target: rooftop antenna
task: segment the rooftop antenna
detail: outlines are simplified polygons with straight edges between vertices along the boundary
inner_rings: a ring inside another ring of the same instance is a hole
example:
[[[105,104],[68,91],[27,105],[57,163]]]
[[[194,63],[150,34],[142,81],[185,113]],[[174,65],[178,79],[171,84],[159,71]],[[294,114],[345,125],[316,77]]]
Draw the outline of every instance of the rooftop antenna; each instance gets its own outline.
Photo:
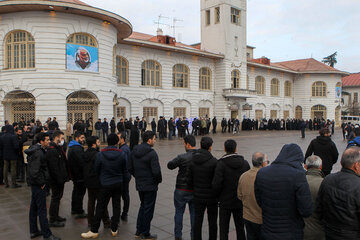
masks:
[[[177,21],[178,22],[182,22],[184,20],[181,19],[173,18],[173,25],[170,27],[173,28],[173,35],[175,38],[176,34],[176,28],[181,28],[184,26],[176,26]]]
[[[169,19],[169,17],[162,16],[161,13],[158,17],[158,21],[153,23],[156,24],[157,24],[157,28],[160,29],[160,25],[164,25],[169,26],[169,24],[163,23],[160,21],[163,19]]]

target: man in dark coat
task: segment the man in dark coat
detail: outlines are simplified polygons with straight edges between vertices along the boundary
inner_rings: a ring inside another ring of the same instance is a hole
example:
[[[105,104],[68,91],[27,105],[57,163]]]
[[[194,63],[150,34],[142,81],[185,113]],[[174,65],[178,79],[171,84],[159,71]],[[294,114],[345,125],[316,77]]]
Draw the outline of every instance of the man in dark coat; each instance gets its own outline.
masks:
[[[111,133],[115,133],[116,129],[116,127],[115,118],[113,117],[110,122],[110,131]]]
[[[213,133],[214,134],[216,134],[217,122],[216,116],[215,115],[213,119],[212,119]]]
[[[46,150],[49,145],[50,141],[48,133],[39,133],[37,137],[38,143],[32,146],[24,152],[28,155],[28,167],[27,182],[31,187],[31,191],[32,195],[29,215],[30,233],[30,238],[35,238],[42,235],[45,240],[62,240],[59,238],[54,236],[51,231],[49,227],[48,218],[47,220],[46,195],[47,195],[46,186],[49,182],[49,173],[47,165],[46,154]],[[38,230],[37,221],[38,216],[40,221],[41,232]]]
[[[74,135],[74,139],[69,143],[68,158],[70,171],[73,183],[72,199],[71,204],[71,213],[76,215],[76,218],[86,218],[87,216],[83,208],[83,199],[86,192],[86,188],[84,182],[83,170],[84,162],[84,150],[83,146],[85,142],[85,137],[84,133],[77,131]]]
[[[337,240],[341,239],[352,240],[356,240],[360,239],[360,215],[359,211],[360,205],[360,147],[352,147],[345,150],[342,157],[341,162],[342,167],[341,171],[326,177],[321,184],[316,202],[316,206],[315,213],[319,216],[319,220],[323,222],[325,227],[326,240]]]
[[[129,172],[135,177],[136,189],[139,194],[141,205],[138,213],[135,237],[145,239],[155,239],[158,237],[150,233],[150,227],[154,212],[158,188],[158,186],[162,181],[162,176],[158,156],[153,147],[156,141],[155,134],[151,131],[146,131],[143,135],[143,143],[135,147],[132,152],[129,164]]]
[[[216,168],[214,178],[212,182],[212,187],[218,194],[220,205],[219,221],[220,231],[220,240],[228,240],[229,227],[231,215],[233,215],[234,222],[236,228],[237,240],[246,240],[245,236],[243,214],[243,209],[242,202],[237,197],[237,186],[239,179],[242,174],[250,169],[249,163],[240,155],[236,154],[237,143],[233,140],[227,140],[224,144],[226,155],[219,159]]]
[[[159,121],[158,119],[158,124],[157,126],[159,134],[159,138],[162,139],[166,138],[165,127],[164,121],[162,116],[161,115]]]
[[[298,240],[303,240],[303,235],[304,223],[303,218],[312,216],[313,210],[313,205],[310,190],[306,178],[304,169],[302,165],[304,158],[303,152],[299,146],[295,144],[287,144],[282,149],[275,161],[268,167],[260,169],[255,180],[255,195],[258,204],[262,209],[263,224],[261,230],[261,235],[264,240],[287,240],[291,239]]]
[[[108,136],[109,125],[106,118],[103,119],[105,120],[101,123],[101,127],[103,134],[103,142],[106,142],[106,140]]]
[[[141,130],[141,135],[146,131],[147,127],[147,123],[144,117],[141,118],[143,119],[139,122],[139,127],[138,125],[140,132]]]
[[[173,170],[179,168],[176,180],[176,188],[174,194],[175,216],[175,227],[174,231],[175,239],[182,239],[183,220],[183,216],[187,203],[189,207],[191,226],[191,230],[190,234],[192,239],[194,238],[193,231],[194,217],[193,194],[193,187],[189,186],[188,179],[189,166],[192,160],[193,154],[195,151],[196,141],[195,137],[191,135],[184,136],[184,145],[186,152],[177,156],[177,157],[170,161],[169,161],[167,165],[168,169]]]
[[[60,131],[55,131],[53,134],[53,140],[50,145],[46,154],[46,158],[50,177],[51,199],[50,208],[49,207],[50,225],[52,227],[64,227],[66,219],[59,216],[59,212],[60,202],[63,196],[64,189],[64,185],[69,179],[67,163],[66,155],[63,150],[64,140],[64,133]]]
[[[209,228],[209,240],[217,240],[217,225],[218,207],[217,196],[216,192],[212,188],[212,182],[217,162],[217,158],[216,160],[211,153],[213,141],[210,137],[202,137],[201,142],[201,148],[193,154],[193,160],[190,164],[189,169],[189,176],[188,180],[190,186],[193,186],[194,190],[194,207],[195,211],[194,226],[194,239],[198,240],[202,240],[202,227],[204,214],[207,209]]]
[[[130,148],[132,151],[134,147],[139,144],[139,130],[137,126],[136,125],[132,125],[132,127],[130,137]]]
[[[95,170],[95,160],[100,147],[100,139],[96,136],[89,136],[86,140],[88,147],[84,154],[84,164],[83,169],[84,173],[84,182],[86,187],[88,191],[88,217],[87,215],[88,223],[88,227],[91,227],[94,218],[96,202],[98,201],[99,197],[99,193],[102,186],[101,185],[98,173]],[[105,209],[104,214],[102,218],[104,224],[104,228],[110,228],[110,222],[109,215],[107,209]]]
[[[171,140],[172,140],[173,135],[175,131],[175,122],[173,118],[171,117],[169,121],[168,122],[168,126],[169,130],[168,139]]]
[[[129,185],[131,178],[131,176],[129,172],[127,172],[127,175],[123,182],[123,189],[122,193],[123,205],[123,211],[121,215],[121,220],[126,221],[128,220],[128,214],[130,203]],[[127,165],[128,167],[129,163],[131,155],[131,151],[129,147],[126,143],[126,138],[124,133],[122,131],[119,135],[118,133],[119,141],[119,149],[123,151],[126,154],[127,158]]]
[[[155,133],[156,139],[157,137],[156,131],[157,133],[156,129],[157,125],[155,119],[156,118],[153,118],[151,123],[151,127],[152,131]]]
[[[329,129],[325,128],[324,128],[320,130],[320,136],[319,136],[315,139],[311,141],[310,145],[309,145],[305,155],[305,159],[313,154],[319,156],[322,160],[322,170],[326,177],[331,172],[332,168],[332,167],[337,161],[339,153],[335,144],[331,139],[330,137],[330,133]]]
[[[118,132],[125,132],[125,123],[123,118],[121,118],[119,122],[117,124],[117,128]]]
[[[222,133],[226,132],[227,124],[227,122],[225,118],[223,118],[221,122],[222,132]]]
[[[17,137],[14,133],[14,129],[12,125],[6,125],[5,128],[5,133],[1,138],[1,146],[0,146],[2,150],[4,162],[4,168],[3,170],[4,182],[7,189],[9,187],[8,176],[8,170],[10,166],[12,184],[11,188],[17,188],[22,186],[16,183],[16,175],[17,163],[19,155],[20,150],[19,147],[19,142]]]

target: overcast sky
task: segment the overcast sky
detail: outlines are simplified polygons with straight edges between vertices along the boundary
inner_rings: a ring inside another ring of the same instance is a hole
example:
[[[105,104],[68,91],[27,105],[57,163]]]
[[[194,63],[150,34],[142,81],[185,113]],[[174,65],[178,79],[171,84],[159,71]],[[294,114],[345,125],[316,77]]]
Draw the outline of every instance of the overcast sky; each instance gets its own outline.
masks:
[[[307,58],[311,57],[320,60],[338,50],[338,55],[336,68],[350,72],[360,72],[360,32],[359,28],[360,20],[360,0],[304,0],[300,1],[288,0],[248,0],[247,29],[247,44],[255,47],[255,57],[267,56],[273,62]],[[181,42],[189,44],[200,42],[200,0],[82,0],[90,5],[114,12],[129,20],[132,24],[135,31],[151,34],[155,34],[157,27],[156,23],[160,14],[169,18],[160,19],[162,23],[172,25],[172,18],[184,20],[177,23],[176,36]],[[163,29],[165,34],[173,35],[173,30],[164,24]]]

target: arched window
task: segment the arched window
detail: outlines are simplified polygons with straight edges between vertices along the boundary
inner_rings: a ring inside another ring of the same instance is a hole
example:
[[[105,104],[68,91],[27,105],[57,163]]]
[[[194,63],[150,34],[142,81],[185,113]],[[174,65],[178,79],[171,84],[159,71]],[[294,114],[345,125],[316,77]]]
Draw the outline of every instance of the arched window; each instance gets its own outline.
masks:
[[[142,63],[142,80],[141,85],[143,86],[147,86],[160,87],[161,85],[161,65],[157,62],[153,60],[147,60]]]
[[[299,119],[298,120],[302,119],[302,107],[301,106],[297,106],[295,110],[295,119]]]
[[[238,89],[239,87],[240,89],[240,71],[238,70],[233,70],[231,74],[232,82],[232,88]]]
[[[271,80],[271,96],[279,96],[279,80],[274,78],[274,79]]]
[[[249,76],[247,75],[246,85],[246,89],[249,89]]]
[[[75,33],[71,35],[70,35],[67,40],[67,43],[75,44],[84,46],[97,47],[97,42],[95,38],[89,34],[85,33]]]
[[[11,32],[7,35],[5,41],[5,62],[4,69],[24,69],[35,68],[35,41],[31,34],[25,31],[19,30]]]
[[[211,88],[211,70],[209,68],[205,67],[204,67],[200,69],[199,76],[199,88],[202,90],[210,90]]]
[[[326,97],[327,95],[327,88],[325,83],[321,81],[320,81],[313,83],[312,88],[312,96],[315,97]]]
[[[290,81],[286,81],[284,85],[284,93],[285,97],[291,97],[292,95],[292,85]]]
[[[117,83],[120,84],[128,84],[128,62],[124,57],[120,56],[116,56],[116,69]]]
[[[256,76],[255,82],[255,86],[257,94],[261,95],[265,95],[265,81],[264,77],[260,76],[258,76],[257,78]]]
[[[173,68],[173,87],[184,88],[188,88],[189,86],[189,69],[186,65],[182,64],[175,64]]]

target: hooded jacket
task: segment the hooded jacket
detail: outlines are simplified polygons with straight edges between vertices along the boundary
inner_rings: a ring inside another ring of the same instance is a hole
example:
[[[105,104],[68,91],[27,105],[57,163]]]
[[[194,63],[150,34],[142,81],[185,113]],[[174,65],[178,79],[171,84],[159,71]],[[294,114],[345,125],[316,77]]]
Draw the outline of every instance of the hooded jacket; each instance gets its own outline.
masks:
[[[70,171],[72,179],[75,182],[79,182],[84,181],[83,173],[84,157],[84,150],[82,145],[73,139],[69,144],[68,157]]]
[[[141,143],[143,144],[138,145],[132,150],[129,165],[129,172],[135,177],[136,187],[137,191],[158,191],[158,184],[162,182],[162,176],[158,156],[154,149],[150,145],[146,143]]]
[[[212,188],[212,181],[214,177],[217,160],[209,151],[202,149],[198,149],[193,155],[193,159],[190,164],[189,169],[189,186],[192,186],[194,190],[194,199],[202,201],[216,201],[217,194]]]
[[[48,183],[49,181],[49,175],[45,154],[46,154],[46,150],[38,143],[25,150],[25,152],[27,155],[28,162],[27,173],[27,181],[29,185],[34,186],[42,186]]]
[[[115,146],[109,146],[102,150],[97,154],[94,167],[100,178],[100,182],[102,186],[110,186],[114,185],[121,184],[126,180],[127,174],[127,169],[126,164],[127,158],[126,154]]]
[[[255,194],[258,205],[262,208],[263,225],[262,226],[262,237],[266,240],[287,240],[291,239],[295,240],[299,239],[303,240],[303,235],[304,224],[303,217],[308,217],[312,215],[313,211],[313,204],[309,187],[302,164],[304,157],[302,152],[299,146],[295,144],[288,144],[284,146],[276,159],[270,166],[260,169],[255,180]]]
[[[242,203],[237,197],[237,187],[239,179],[242,174],[250,169],[249,163],[241,156],[237,154],[229,154],[222,157],[217,163],[215,174],[212,184],[213,189],[218,193],[218,198],[220,203],[220,207],[228,209],[233,209],[242,208]]]
[[[324,136],[318,136],[317,138],[311,141],[310,145],[309,145],[305,155],[305,159],[311,155],[315,155],[319,156],[322,160],[323,171],[331,171],[333,166],[337,161],[339,153],[335,144],[331,139],[330,137]]]
[[[19,150],[20,152],[19,145],[19,141],[17,136],[15,135],[13,126],[11,125],[6,125],[5,128],[5,134],[1,136],[0,146],[2,150],[3,155],[3,159],[7,161],[13,160],[17,160],[19,156]]]

